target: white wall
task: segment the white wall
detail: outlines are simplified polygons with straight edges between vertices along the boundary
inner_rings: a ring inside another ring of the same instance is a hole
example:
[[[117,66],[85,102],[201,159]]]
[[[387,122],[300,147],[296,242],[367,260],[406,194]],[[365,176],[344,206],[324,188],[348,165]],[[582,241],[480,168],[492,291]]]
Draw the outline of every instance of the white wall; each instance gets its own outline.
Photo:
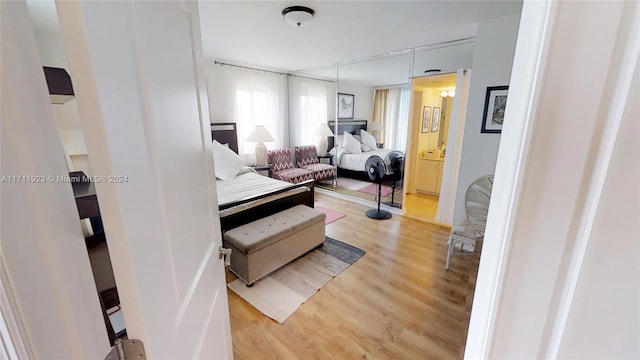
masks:
[[[481,128],[485,97],[487,87],[492,86],[509,85],[520,15],[518,14],[490,20],[479,24],[474,53],[466,122],[465,126],[454,214],[454,224],[464,219],[464,194],[467,187],[477,178],[483,175],[494,173],[495,169],[500,138],[500,134],[484,134],[480,132]]]
[[[36,40],[41,58],[43,66],[56,67],[68,69],[68,66],[64,50],[61,33],[58,31],[49,31],[42,29],[35,29]]]
[[[354,94],[354,119],[359,120],[368,120],[372,122],[374,97],[374,87],[359,84],[351,82],[339,81],[338,86],[338,92],[341,93]]]

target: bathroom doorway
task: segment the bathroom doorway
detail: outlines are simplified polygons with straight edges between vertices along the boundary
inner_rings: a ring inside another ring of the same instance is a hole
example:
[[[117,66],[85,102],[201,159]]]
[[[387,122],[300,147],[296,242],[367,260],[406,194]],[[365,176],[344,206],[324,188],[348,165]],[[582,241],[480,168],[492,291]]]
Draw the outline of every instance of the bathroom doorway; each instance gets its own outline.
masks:
[[[408,163],[408,184],[406,191],[404,215],[418,220],[437,223],[436,218],[440,197],[449,131],[450,120],[452,116],[453,104],[456,94],[456,87],[457,73],[450,73],[414,78],[412,83],[413,97],[411,113],[412,118],[409,131],[411,143],[406,155],[411,159]]]

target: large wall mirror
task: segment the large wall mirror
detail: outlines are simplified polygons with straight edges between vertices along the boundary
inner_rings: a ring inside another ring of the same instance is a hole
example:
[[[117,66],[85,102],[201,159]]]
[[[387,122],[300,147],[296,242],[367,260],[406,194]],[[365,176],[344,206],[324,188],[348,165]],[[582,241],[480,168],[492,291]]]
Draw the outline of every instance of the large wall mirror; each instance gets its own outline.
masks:
[[[413,212],[428,211],[430,214],[418,214],[417,218],[433,218],[437,209],[439,190],[438,184],[444,164],[449,124],[454,103],[457,69],[470,68],[473,59],[474,39],[464,39],[458,41],[396,52],[340,64],[301,71],[296,74],[335,82],[335,110],[328,123],[333,136],[327,136],[327,155],[321,155],[321,161],[336,165],[338,176],[335,183],[321,183],[317,186],[355,198],[376,202],[378,198],[378,185],[368,176],[367,161],[373,155],[381,157],[385,166],[385,174],[380,191],[380,198],[383,204]],[[395,172],[391,162],[392,158],[396,167]]]
[[[337,74],[337,97],[336,121],[331,121],[330,125],[335,136],[330,139],[329,144],[333,163],[338,167],[338,177],[336,185],[332,189],[345,195],[374,202],[378,200],[378,190],[380,190],[380,201],[388,206],[401,207],[403,198],[404,156],[407,146],[408,122],[408,113],[410,109],[411,91],[409,84],[410,69],[413,55],[411,51],[404,51],[338,65],[337,69],[318,69],[314,73],[328,75],[329,70]],[[385,168],[381,186],[370,178],[366,162],[373,156],[378,156],[384,164]]]

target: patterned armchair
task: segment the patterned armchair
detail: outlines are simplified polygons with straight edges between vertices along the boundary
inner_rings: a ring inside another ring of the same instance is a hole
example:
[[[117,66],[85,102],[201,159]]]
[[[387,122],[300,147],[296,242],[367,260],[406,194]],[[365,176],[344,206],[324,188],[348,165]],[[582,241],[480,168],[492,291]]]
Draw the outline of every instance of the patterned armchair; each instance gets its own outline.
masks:
[[[335,185],[337,172],[335,166],[320,163],[317,156],[317,152],[315,146],[298,146],[294,148],[295,150],[296,166],[312,171],[316,181],[324,179],[332,179]]]
[[[285,148],[268,151],[268,162],[273,165],[273,168],[271,177],[280,180],[290,182],[295,184],[301,182],[315,179],[312,171],[300,168],[295,168],[292,159],[291,149],[286,148]]]

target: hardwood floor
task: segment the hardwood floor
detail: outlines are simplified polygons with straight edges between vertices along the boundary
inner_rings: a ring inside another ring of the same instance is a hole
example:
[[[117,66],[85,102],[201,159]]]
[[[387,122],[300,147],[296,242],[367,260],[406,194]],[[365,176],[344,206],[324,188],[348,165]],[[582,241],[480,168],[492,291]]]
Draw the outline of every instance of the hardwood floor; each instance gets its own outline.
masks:
[[[364,215],[365,207],[322,194],[317,194],[317,204],[347,214],[345,218],[326,226],[326,235],[366,250],[366,255],[326,285],[281,325],[263,315],[230,290],[228,290],[233,344],[235,359],[401,359],[462,358],[463,354],[477,270],[479,255],[453,257],[450,271],[445,271],[447,229],[399,216],[383,221],[369,219]],[[227,282],[236,277],[227,271]]]
[[[433,222],[435,222],[435,220],[439,202],[439,198],[435,196],[417,193],[406,194],[405,200],[403,208],[405,217],[409,217],[418,220]]]

